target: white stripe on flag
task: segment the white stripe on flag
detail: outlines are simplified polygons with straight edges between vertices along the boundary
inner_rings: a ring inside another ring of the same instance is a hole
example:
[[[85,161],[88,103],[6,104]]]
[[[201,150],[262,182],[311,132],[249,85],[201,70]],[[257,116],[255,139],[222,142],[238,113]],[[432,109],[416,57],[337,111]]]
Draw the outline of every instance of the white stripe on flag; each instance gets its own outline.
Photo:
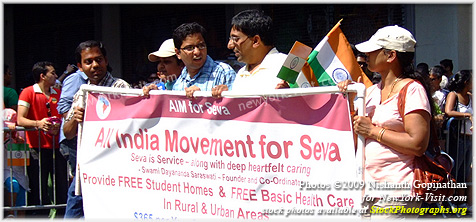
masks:
[[[293,54],[289,53],[288,56],[285,61],[283,65],[284,66],[294,71],[299,72],[305,64],[306,60],[299,57]]]
[[[344,64],[340,61],[331,47],[327,40],[327,35],[326,37],[326,41],[321,41],[321,42],[318,46],[320,46],[320,50],[317,56],[317,59],[327,74],[332,77],[332,78],[336,84],[341,81],[345,79],[351,79],[351,77],[349,71],[345,68]]]
[[[311,85],[305,76],[302,72],[299,72],[299,74],[296,80],[296,84],[300,87],[298,88],[306,88],[311,87]]]

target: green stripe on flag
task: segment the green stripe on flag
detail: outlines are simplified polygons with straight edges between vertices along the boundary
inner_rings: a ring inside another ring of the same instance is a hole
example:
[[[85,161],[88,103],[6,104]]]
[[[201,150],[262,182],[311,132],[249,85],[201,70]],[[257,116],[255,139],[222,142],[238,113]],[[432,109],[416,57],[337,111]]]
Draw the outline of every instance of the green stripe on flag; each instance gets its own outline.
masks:
[[[328,74],[318,61],[317,56],[319,52],[314,50],[310,55],[309,58],[308,62],[310,66],[313,71],[316,78],[318,82],[319,86],[332,86],[336,85],[333,80],[331,76],[328,75]]]
[[[296,79],[299,73],[287,67],[283,66],[282,66],[278,74],[278,77],[284,80],[285,80],[290,83],[295,83]]]
[[[306,61],[306,60],[298,56],[291,53],[289,53],[285,60],[283,65],[278,74],[277,77],[282,79],[290,83],[294,84],[298,75]]]
[[[7,144],[7,151],[22,151],[29,150],[29,145],[27,144],[20,144],[10,143],[12,144]]]

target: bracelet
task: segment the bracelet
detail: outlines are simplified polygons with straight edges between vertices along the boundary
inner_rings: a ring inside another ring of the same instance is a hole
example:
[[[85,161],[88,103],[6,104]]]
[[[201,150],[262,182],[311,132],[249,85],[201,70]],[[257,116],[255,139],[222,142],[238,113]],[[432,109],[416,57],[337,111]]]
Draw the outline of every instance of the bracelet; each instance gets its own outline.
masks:
[[[384,128],[382,128],[379,132],[377,137],[377,141],[380,142],[381,142],[381,140],[383,136],[384,132],[385,134],[386,129]]]

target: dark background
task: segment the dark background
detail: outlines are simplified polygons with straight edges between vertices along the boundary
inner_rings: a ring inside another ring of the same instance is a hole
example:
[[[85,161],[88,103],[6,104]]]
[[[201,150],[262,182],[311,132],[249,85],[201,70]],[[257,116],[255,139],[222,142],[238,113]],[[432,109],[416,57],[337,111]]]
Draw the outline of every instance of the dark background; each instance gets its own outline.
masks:
[[[171,37],[173,30],[182,23],[196,21],[208,30],[207,43],[209,55],[216,60],[234,59],[230,50],[226,49],[230,28],[231,18],[242,9],[255,8],[262,9],[267,15],[271,16],[276,26],[277,49],[287,54],[296,40],[314,48],[318,43],[337,22],[342,18],[341,28],[351,44],[357,43],[367,40],[377,29],[387,25],[399,25],[404,27],[406,17],[403,5],[384,5],[372,4],[360,5],[338,4],[265,4],[247,5],[225,4],[120,4],[120,42],[122,49],[121,65],[122,73],[111,72],[116,76],[120,77],[132,84],[156,71],[156,65],[147,60],[147,55],[151,52],[157,50],[162,42]],[[5,17],[3,22],[14,22],[14,57],[15,64],[13,72],[15,77],[15,88],[19,93],[22,88],[34,84],[30,71],[33,64],[39,61],[47,60],[55,63],[58,75],[62,73],[68,63],[75,63],[73,55],[76,47],[80,42],[91,39],[102,40],[100,25],[103,4],[4,4],[4,10],[13,10],[13,21],[8,21]],[[4,52],[5,57],[9,56]]]

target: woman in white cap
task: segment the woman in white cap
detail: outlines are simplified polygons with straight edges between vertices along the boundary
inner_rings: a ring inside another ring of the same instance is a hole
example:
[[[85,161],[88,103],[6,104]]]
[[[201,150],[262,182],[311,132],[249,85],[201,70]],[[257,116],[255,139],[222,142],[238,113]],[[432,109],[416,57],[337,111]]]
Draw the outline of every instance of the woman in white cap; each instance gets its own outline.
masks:
[[[422,201],[389,201],[381,199],[381,195],[388,195],[392,197],[415,196],[412,189],[414,180],[413,167],[414,157],[423,155],[429,142],[430,132],[430,124],[433,111],[429,101],[431,97],[427,77],[413,71],[413,60],[416,41],[411,33],[406,29],[396,26],[388,26],[380,29],[367,41],[356,45],[356,49],[367,54],[368,70],[382,74],[382,81],[368,88],[366,98],[366,116],[354,116],[353,126],[355,133],[365,136],[365,180],[368,184],[372,183],[396,185],[407,185],[400,189],[371,190],[366,192],[366,196],[375,197],[370,201],[369,209],[390,208],[397,206],[405,206],[405,208],[420,207]],[[402,117],[397,106],[399,92],[406,84],[409,84],[406,92],[404,113]],[[417,217],[419,214],[372,214],[372,217],[378,216],[391,217]],[[349,79],[338,84],[340,90],[344,92],[351,83]]]

